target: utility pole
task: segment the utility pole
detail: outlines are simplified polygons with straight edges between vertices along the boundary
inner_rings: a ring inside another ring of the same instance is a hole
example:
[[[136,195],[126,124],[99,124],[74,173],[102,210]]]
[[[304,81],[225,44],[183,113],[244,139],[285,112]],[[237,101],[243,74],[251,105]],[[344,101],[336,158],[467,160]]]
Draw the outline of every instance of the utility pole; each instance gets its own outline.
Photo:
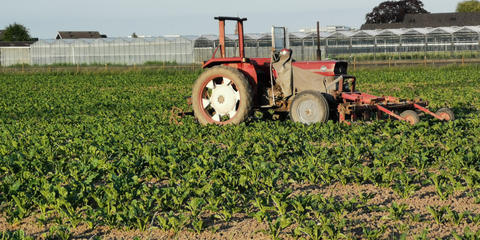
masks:
[[[318,20],[317,23],[317,60],[321,61],[321,55],[320,40],[320,24]]]

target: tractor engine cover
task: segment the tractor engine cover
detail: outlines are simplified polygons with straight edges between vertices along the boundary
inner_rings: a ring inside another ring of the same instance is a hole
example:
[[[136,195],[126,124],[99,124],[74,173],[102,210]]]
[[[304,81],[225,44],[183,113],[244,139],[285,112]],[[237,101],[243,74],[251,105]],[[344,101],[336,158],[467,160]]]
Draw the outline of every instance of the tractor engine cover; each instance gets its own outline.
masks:
[[[336,90],[336,86],[332,89],[327,89],[330,83],[334,81],[334,76],[327,76],[314,72],[310,70],[299,67],[294,65],[293,68],[294,88],[299,92],[301,92],[309,90],[313,90],[323,92],[329,92],[329,90]]]

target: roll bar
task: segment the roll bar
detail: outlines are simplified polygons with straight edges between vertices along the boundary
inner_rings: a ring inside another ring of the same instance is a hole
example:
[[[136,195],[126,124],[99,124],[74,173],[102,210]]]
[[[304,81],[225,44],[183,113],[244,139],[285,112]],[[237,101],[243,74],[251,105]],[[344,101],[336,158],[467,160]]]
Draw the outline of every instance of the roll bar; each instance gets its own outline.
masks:
[[[225,21],[236,21],[237,23],[238,38],[239,44],[239,52],[241,59],[245,58],[244,41],[244,35],[243,22],[248,20],[246,18],[219,16],[220,17],[215,17],[214,19],[219,21],[219,45],[221,53],[221,58],[226,58],[225,41]]]

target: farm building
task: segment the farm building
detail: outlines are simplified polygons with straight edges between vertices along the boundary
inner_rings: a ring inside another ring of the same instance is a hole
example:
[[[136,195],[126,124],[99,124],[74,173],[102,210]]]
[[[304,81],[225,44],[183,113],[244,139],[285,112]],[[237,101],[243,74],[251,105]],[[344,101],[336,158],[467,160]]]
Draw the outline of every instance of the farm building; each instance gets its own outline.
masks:
[[[90,39],[41,40],[31,46],[31,64],[36,65],[63,64],[124,64],[128,65],[141,64],[148,62],[165,62],[192,63],[193,41],[183,37],[158,37],[154,38],[112,38]]]
[[[19,64],[30,64],[31,59],[30,58],[30,45],[34,43],[34,41],[26,41],[12,42],[0,41],[0,66],[7,66]]]
[[[98,31],[59,31],[58,33],[57,31],[56,39],[92,39],[107,38],[107,36],[105,35],[100,34]]]

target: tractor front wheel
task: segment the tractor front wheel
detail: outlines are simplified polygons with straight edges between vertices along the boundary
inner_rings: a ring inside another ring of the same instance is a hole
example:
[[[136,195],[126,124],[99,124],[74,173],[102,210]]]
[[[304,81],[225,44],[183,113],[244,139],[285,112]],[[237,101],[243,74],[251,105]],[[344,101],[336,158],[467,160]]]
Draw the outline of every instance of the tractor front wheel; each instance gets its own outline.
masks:
[[[202,125],[211,124],[223,125],[230,124],[238,124],[246,120],[252,108],[253,100],[253,94],[252,89],[247,79],[239,70],[225,66],[216,66],[207,70],[201,74],[194,84],[192,92],[192,105],[195,116]]]
[[[317,91],[304,91],[296,95],[291,105],[290,112],[290,116],[293,122],[300,122],[306,124],[321,123],[326,122],[329,118],[329,107],[328,102],[322,93]]]

